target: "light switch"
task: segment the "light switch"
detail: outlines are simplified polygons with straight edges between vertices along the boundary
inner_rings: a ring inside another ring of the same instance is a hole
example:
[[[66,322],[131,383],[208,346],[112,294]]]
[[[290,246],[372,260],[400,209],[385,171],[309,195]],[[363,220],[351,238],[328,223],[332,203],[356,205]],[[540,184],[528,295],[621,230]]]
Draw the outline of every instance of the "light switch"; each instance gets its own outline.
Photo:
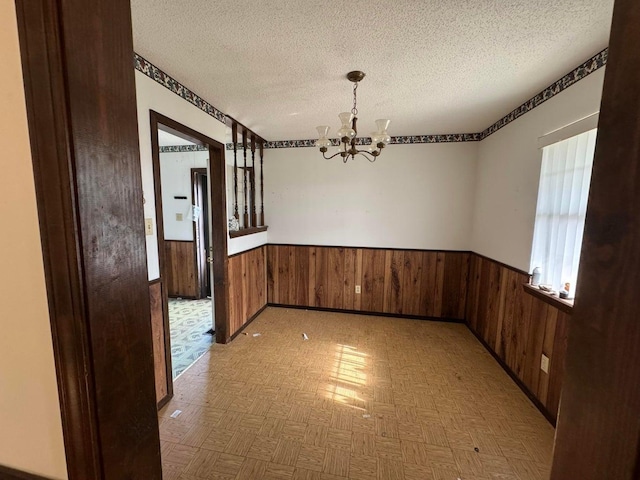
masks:
[[[183,214],[181,213],[176,213],[176,221],[183,221]]]
[[[146,218],[145,221],[145,234],[148,236],[153,235],[154,232],[153,227],[153,219],[151,218]]]

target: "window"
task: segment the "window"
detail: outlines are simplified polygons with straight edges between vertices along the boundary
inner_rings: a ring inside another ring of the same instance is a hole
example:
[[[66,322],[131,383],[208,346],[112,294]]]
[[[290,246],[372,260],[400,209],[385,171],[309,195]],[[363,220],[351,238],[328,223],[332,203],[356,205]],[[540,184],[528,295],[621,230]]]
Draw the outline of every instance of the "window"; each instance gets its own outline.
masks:
[[[575,292],[587,205],[597,130],[594,129],[545,147],[543,153],[532,249],[531,268],[539,267],[541,271],[540,284],[551,285],[556,290],[561,290],[567,281],[571,284],[571,292]]]

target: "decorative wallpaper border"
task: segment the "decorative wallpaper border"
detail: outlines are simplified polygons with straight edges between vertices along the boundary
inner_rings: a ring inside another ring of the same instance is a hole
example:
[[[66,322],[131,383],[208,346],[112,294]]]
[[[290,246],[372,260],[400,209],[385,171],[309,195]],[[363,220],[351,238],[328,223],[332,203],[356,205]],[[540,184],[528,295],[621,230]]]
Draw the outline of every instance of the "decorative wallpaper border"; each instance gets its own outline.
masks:
[[[478,133],[458,134],[395,136],[391,138],[391,144],[449,143],[481,141],[576,83],[606,65],[608,57],[608,47],[585,62],[491,125],[483,131]],[[226,124],[226,115],[207,102],[147,60],[134,52],[134,68],[164,86],[171,91],[221,122]],[[270,141],[265,143],[264,148],[299,148],[315,146],[315,139],[309,140],[288,140]],[[357,140],[357,145],[368,145],[372,140],[368,137],[362,137]],[[338,146],[340,140],[332,138],[332,145]],[[226,144],[227,150],[233,150],[233,143]],[[170,146],[161,148],[178,148],[178,146]],[[180,151],[197,151],[195,150],[176,150]]]
[[[408,144],[431,143],[473,142],[481,140],[479,132],[470,134],[456,134],[434,135],[395,136],[392,136],[390,144]],[[316,139],[308,139],[306,140],[295,140],[271,141],[265,143],[265,148],[288,148],[311,147],[315,147]],[[362,146],[371,145],[371,137],[357,137],[356,144]],[[340,143],[338,138],[331,139],[332,146],[338,146]],[[226,148],[233,148],[233,144],[228,144]]]
[[[408,144],[431,143],[473,142],[481,140],[479,132],[472,134],[457,134],[435,135],[397,136],[392,136],[390,144]],[[316,139],[307,139],[305,140],[293,140],[273,141],[265,142],[264,147],[269,149],[290,148],[315,147]],[[362,146],[371,145],[371,137],[358,137],[356,140],[356,145]],[[339,146],[340,140],[336,138],[331,139],[332,146]],[[233,143],[226,143],[226,150],[233,150]],[[242,146],[239,144],[239,150]]]
[[[141,56],[134,52],[134,68],[139,71],[206,113],[213,117],[222,123],[226,123],[226,115],[182,84]]]
[[[481,140],[489,136],[518,118],[528,112],[550,99],[602,67],[606,65],[608,57],[608,47],[600,52],[527,101],[499,120],[490,126],[481,133]]]
[[[191,152],[204,151],[208,151],[208,147],[201,145],[177,145],[173,146],[159,146],[159,153],[178,153]]]

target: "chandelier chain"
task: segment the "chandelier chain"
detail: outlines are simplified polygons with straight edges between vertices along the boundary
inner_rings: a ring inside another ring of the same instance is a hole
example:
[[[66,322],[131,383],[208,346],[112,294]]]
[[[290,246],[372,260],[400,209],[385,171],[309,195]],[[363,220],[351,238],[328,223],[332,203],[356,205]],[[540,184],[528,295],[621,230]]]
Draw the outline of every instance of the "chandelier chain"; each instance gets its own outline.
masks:
[[[353,107],[351,111],[351,114],[352,112],[354,116],[356,116],[358,112],[357,107],[357,94],[358,82],[354,82],[353,91]]]

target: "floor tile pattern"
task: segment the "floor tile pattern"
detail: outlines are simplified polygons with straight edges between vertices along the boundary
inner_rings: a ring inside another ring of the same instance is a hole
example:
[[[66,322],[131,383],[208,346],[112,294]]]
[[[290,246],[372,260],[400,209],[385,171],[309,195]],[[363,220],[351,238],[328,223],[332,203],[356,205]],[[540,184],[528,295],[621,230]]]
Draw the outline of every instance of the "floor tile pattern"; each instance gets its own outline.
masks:
[[[228,345],[215,345],[175,382],[175,396],[159,414],[165,480],[241,479],[324,480],[544,480],[549,476],[554,430],[464,325],[268,307],[238,338]],[[169,416],[178,409],[183,412],[173,419]]]
[[[211,299],[194,300],[169,298],[169,317],[171,341],[171,354],[173,377],[174,379],[184,371],[209,349],[215,341],[214,336],[204,333],[213,327],[212,314],[212,303]]]

